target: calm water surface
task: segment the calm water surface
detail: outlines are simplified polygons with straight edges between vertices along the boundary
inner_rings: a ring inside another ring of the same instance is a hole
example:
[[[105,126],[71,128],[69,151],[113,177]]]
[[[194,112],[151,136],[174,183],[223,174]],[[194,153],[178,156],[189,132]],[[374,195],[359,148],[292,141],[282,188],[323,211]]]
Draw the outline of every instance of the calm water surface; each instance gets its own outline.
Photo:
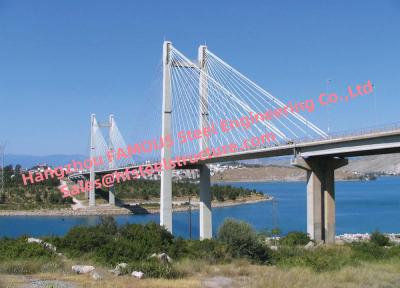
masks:
[[[400,177],[382,177],[375,181],[358,181],[336,182],[336,208],[337,234],[347,233],[368,232],[378,229],[383,232],[400,232]],[[306,231],[306,191],[305,182],[265,182],[261,183],[233,183],[231,184],[257,190],[275,197],[276,201],[274,206],[271,201],[230,207],[217,208],[213,210],[213,231],[216,232],[220,224],[228,217],[239,219],[251,223],[257,230],[270,229],[277,223],[283,233],[294,230]],[[99,220],[99,216],[68,217],[54,216],[14,216],[12,217],[0,217],[0,236],[14,237],[26,234],[34,236],[52,235],[63,235],[72,227],[76,225],[95,225]],[[173,217],[173,224],[174,234],[185,237],[189,236],[189,216],[187,212],[174,212]],[[153,215],[133,215],[115,216],[116,221],[120,224],[131,223],[146,223],[150,221],[159,222],[159,214]],[[199,218],[198,211],[193,211],[192,216],[192,229],[193,237],[198,237],[198,224]]]

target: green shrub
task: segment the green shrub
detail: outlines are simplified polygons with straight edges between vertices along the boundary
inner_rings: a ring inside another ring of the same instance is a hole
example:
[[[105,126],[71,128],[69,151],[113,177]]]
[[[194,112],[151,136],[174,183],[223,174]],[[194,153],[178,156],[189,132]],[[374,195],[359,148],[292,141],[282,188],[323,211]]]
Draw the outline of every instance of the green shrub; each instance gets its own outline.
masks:
[[[82,255],[84,253],[94,252],[100,248],[105,246],[113,240],[113,234],[106,233],[97,227],[88,227],[78,226],[72,228],[61,240],[56,247],[62,249],[66,252],[71,256],[74,257]]]
[[[308,267],[313,270],[319,272],[337,270],[346,265],[355,265],[359,262],[352,256],[351,250],[347,247],[320,247],[312,250],[308,250],[301,247],[291,246],[282,246],[278,251],[274,251],[272,263],[282,267],[293,267],[297,266]]]
[[[196,260],[201,259],[208,261],[210,263],[223,263],[231,259],[230,253],[226,244],[214,239],[196,240],[185,240],[180,237],[175,239],[169,248],[168,255],[174,259],[179,260],[177,259],[187,258]]]
[[[230,259],[231,254],[227,245],[222,242],[218,241],[214,239],[207,239],[202,241],[198,240],[193,240],[188,242],[189,251],[188,252],[188,256],[194,259],[203,259],[209,261],[210,263],[223,262]]]
[[[387,247],[379,246],[372,242],[357,242],[349,244],[353,252],[353,257],[354,257],[360,260],[367,261],[372,261],[384,259],[399,258],[400,260],[400,246],[396,245],[397,246],[391,246]]]
[[[140,271],[144,273],[144,277],[149,278],[161,278],[170,279],[177,278],[183,276],[175,269],[174,269],[173,265],[169,264],[162,263],[156,259],[150,259],[145,261],[135,262],[129,264],[130,269],[131,273],[133,271]]]
[[[168,251],[174,237],[164,228],[155,223],[141,224],[128,224],[118,227],[112,218],[102,218],[101,223],[95,226],[87,227],[80,226],[72,228],[63,238],[53,238],[50,242],[71,257],[81,257],[86,254],[96,261],[103,264],[114,265],[121,262],[126,262],[145,259],[153,253],[159,253]]]
[[[218,234],[218,240],[219,240],[227,245],[230,252],[233,257],[247,257],[258,262],[267,262],[270,258],[271,252],[269,248],[258,240],[257,235],[254,229],[248,223],[241,221],[236,221],[232,219],[226,219],[219,229]]]
[[[250,224],[242,221],[238,221],[231,219],[226,219],[223,223],[219,228],[217,238],[231,247],[235,251],[240,254],[244,248],[251,245],[256,239],[256,233]]]
[[[390,244],[390,240],[389,237],[383,234],[378,231],[376,231],[372,233],[370,237],[370,242],[371,242],[379,246],[387,246]]]
[[[305,245],[311,241],[310,237],[305,233],[303,232],[293,231],[295,232],[289,232],[286,236],[281,238],[279,242],[280,242],[281,245],[286,246],[295,246],[300,245],[304,246]]]
[[[26,237],[20,237],[22,238],[14,239],[4,238],[0,240],[0,261],[14,260],[33,259],[41,259],[39,258],[47,259],[54,258],[56,254],[52,251],[43,247],[43,246],[37,243],[29,243],[26,241]]]

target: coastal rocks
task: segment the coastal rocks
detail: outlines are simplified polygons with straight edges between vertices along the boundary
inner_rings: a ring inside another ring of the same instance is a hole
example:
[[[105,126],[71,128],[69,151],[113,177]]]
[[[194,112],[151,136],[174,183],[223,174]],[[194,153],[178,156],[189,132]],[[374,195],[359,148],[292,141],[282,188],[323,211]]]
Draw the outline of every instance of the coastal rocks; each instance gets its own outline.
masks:
[[[27,238],[27,242],[30,243],[37,243],[41,245],[45,248],[50,250],[54,252],[56,252],[56,247],[53,245],[40,239],[36,238]]]
[[[84,274],[89,273],[95,270],[95,268],[94,266],[86,265],[76,265],[72,266],[72,271],[78,274]]]
[[[157,254],[156,253],[152,254],[149,258],[157,258],[160,262],[165,263],[171,264],[172,263],[172,259],[165,253],[163,253]]]
[[[144,273],[140,271],[133,271],[131,275],[132,276],[136,278],[141,279],[144,277]]]
[[[126,263],[120,263],[116,265],[115,269],[110,270],[108,271],[116,275],[117,276],[118,276],[122,275],[127,274],[128,270],[127,272],[128,264]]]

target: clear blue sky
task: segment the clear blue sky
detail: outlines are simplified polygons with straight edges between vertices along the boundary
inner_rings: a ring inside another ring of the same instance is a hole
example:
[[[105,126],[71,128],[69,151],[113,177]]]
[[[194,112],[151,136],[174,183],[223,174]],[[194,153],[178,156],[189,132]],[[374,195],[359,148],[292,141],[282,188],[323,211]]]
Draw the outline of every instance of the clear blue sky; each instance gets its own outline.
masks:
[[[399,121],[400,93],[400,1],[208,1],[132,1],[22,0],[18,1],[0,0],[0,139],[8,140],[8,153],[41,155],[56,154],[87,154],[91,113],[96,113],[99,119],[105,121],[109,113],[114,113],[120,129],[129,143],[160,134],[160,65],[163,39],[171,40],[176,48],[195,59],[198,45],[206,42],[210,50],[254,80],[274,95],[284,100],[316,98],[325,88],[326,78],[333,78],[330,90],[344,94],[347,86],[363,83],[369,79],[376,85],[375,94],[350,103],[343,103],[331,108],[333,130],[357,129],[375,124],[374,97],[376,97],[377,125]],[[327,126],[327,110],[320,109],[309,117],[324,130]]]

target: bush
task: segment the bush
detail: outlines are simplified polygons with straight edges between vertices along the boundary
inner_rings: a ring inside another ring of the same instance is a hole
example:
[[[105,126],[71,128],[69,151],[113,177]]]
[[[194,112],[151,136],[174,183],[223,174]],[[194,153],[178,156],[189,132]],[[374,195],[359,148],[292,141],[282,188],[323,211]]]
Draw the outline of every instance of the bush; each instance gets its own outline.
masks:
[[[236,221],[232,219],[226,219],[220,227],[218,233],[218,239],[229,246],[237,256],[245,254],[246,249],[253,244],[256,240],[256,234],[255,230],[251,226],[251,225],[245,222],[241,221]]]
[[[17,274],[29,274],[41,272],[51,272],[57,270],[62,267],[62,263],[56,256],[54,252],[37,243],[28,243],[26,237],[20,237],[22,238],[14,239],[4,238],[0,240],[0,273]]]
[[[351,249],[348,247],[322,247],[311,250],[307,250],[302,247],[290,246],[284,246],[273,253],[273,263],[281,267],[294,267],[296,266],[307,267],[317,272],[337,270],[346,265],[355,265],[358,263],[356,259],[352,257]]]
[[[310,237],[305,233],[303,232],[293,231],[295,232],[289,232],[286,236],[281,238],[280,240],[280,244],[284,246],[296,246],[300,245],[304,246],[305,245],[311,241]]]
[[[389,237],[383,234],[378,231],[376,231],[372,233],[370,237],[370,242],[375,244],[378,246],[388,246],[390,242],[390,241]]]
[[[229,250],[233,257],[247,257],[254,260],[258,262],[266,262],[270,259],[271,251],[267,246],[258,241],[257,235],[254,229],[248,223],[241,221],[236,221],[232,219],[226,219],[219,229],[218,234],[218,239],[223,243],[227,244]]]
[[[26,237],[22,237],[18,239],[14,239],[4,238],[0,240],[0,261],[14,260],[35,259],[50,259],[55,257],[55,253],[52,251],[43,247],[43,246],[37,243],[29,243],[26,241]]]
[[[372,242],[357,242],[349,244],[353,252],[353,257],[365,261],[373,261],[377,260],[386,259],[396,258],[400,259],[400,245],[392,246],[388,247],[380,246]]]
[[[114,265],[121,262],[126,262],[146,259],[152,254],[167,251],[172,243],[173,236],[164,228],[154,223],[143,224],[127,224],[119,227],[111,217],[101,218],[101,223],[95,226],[89,227],[74,227],[62,238],[54,238],[50,241],[57,247],[72,257],[80,257],[87,254],[98,262],[103,264]]]
[[[160,278],[171,279],[180,277],[181,275],[178,271],[174,269],[172,265],[168,264],[162,263],[156,259],[149,259],[149,260],[137,262],[130,263],[129,267],[130,267],[131,272],[134,271],[140,271],[144,273],[144,277],[149,278]]]
[[[231,259],[230,253],[226,244],[223,243],[214,239],[196,240],[185,240],[181,238],[177,238],[172,244],[168,253],[172,258],[176,259],[187,258],[196,260],[201,259],[208,261],[210,263],[223,263]]]
[[[82,253],[88,253],[97,251],[111,242],[112,242],[114,234],[108,233],[98,227],[99,226],[89,227],[78,226],[72,228],[65,236],[58,241],[54,242],[57,248],[64,249],[70,256],[75,257],[82,255]]]

